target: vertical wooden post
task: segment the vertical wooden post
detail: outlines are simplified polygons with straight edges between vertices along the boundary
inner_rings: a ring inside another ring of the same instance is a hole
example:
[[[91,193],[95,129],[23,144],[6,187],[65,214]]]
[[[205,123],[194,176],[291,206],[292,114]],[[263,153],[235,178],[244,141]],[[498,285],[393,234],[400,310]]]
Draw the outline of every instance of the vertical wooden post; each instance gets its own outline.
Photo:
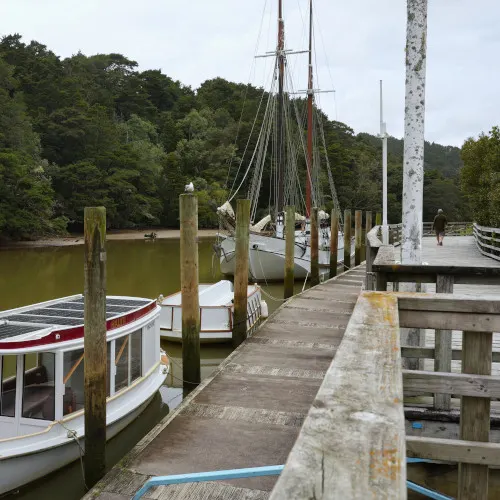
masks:
[[[351,268],[351,210],[345,210],[344,215],[344,270]]]
[[[462,396],[460,414],[460,439],[464,440],[489,442],[490,420],[490,399],[486,398]],[[462,343],[462,373],[471,373],[485,375],[491,375],[492,353],[492,333],[484,332],[468,332],[464,331]],[[481,465],[460,463],[458,471],[458,500],[488,500],[488,465]]]
[[[435,350],[434,371],[439,372],[451,372],[452,350],[452,334],[451,330],[435,330]],[[447,275],[437,275],[436,286],[436,293],[453,293],[454,277]],[[450,410],[451,395],[447,394],[436,394],[434,396],[434,408],[440,410]]]
[[[249,263],[249,235],[250,213],[250,199],[239,199],[237,202],[236,227],[236,246],[235,257],[236,261],[235,265],[234,288],[234,315],[232,341],[233,347],[239,346],[247,337],[247,303],[248,285]]]
[[[85,402],[84,406],[85,452],[84,459],[85,483],[89,488],[96,484],[105,474],[106,434],[107,353],[106,336],[106,211],[105,207],[85,207],[84,212],[84,358],[84,392]]]
[[[329,277],[332,278],[337,275],[338,259],[338,241],[339,219],[339,214],[336,209],[332,209],[331,214],[331,226],[330,249],[330,262]]]
[[[180,249],[181,283],[182,325],[182,352],[184,389],[186,393],[192,390],[201,380],[200,337],[199,338],[200,326],[199,293],[198,289],[199,279],[198,248],[198,208],[197,195],[188,193],[180,195]]]
[[[376,220],[375,225],[380,226],[381,226],[382,222],[382,214],[378,212],[376,214],[375,222]]]
[[[295,206],[287,206],[286,209],[285,232],[286,237],[285,260],[285,273],[284,294],[284,298],[287,299],[294,295],[294,269],[295,265],[294,261],[295,245]]]
[[[319,231],[318,208],[313,206],[311,213],[311,237],[310,241],[311,249],[311,285],[314,286],[319,284],[319,251],[318,247]]]
[[[366,239],[369,232],[372,228],[372,212],[370,211],[366,211],[365,214],[365,239]]]
[[[355,214],[355,266],[359,266],[361,262],[362,240],[362,211],[356,209]]]

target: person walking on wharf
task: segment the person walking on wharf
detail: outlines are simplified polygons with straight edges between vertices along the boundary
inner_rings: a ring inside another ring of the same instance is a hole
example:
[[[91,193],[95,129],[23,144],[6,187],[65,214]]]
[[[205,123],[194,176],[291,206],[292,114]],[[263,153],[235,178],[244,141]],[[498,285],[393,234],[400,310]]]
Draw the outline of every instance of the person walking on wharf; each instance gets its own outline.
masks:
[[[444,214],[442,209],[438,209],[437,215],[435,217],[433,223],[433,228],[436,234],[437,240],[439,246],[443,246],[443,241],[445,233],[445,228],[448,222],[446,217]]]

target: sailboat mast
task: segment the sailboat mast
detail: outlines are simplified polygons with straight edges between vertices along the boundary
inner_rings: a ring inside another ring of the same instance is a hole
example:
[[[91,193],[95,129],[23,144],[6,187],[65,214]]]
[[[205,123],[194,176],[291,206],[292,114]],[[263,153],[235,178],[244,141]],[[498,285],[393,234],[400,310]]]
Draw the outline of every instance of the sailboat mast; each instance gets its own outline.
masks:
[[[278,75],[278,106],[277,129],[277,158],[278,162],[277,166],[278,176],[277,182],[278,186],[278,192],[277,209],[278,213],[284,211],[284,185],[285,181],[284,176],[285,151],[284,130],[284,62],[284,25],[282,0],[278,0],[279,4],[278,13],[278,39],[277,58],[279,74]]]
[[[313,159],[313,76],[312,53],[312,27],[313,29],[312,17],[313,11],[312,0],[310,0],[309,38],[309,54],[308,77],[307,104],[307,165],[306,188],[306,217],[309,218],[311,213],[311,194],[312,188],[311,184]]]

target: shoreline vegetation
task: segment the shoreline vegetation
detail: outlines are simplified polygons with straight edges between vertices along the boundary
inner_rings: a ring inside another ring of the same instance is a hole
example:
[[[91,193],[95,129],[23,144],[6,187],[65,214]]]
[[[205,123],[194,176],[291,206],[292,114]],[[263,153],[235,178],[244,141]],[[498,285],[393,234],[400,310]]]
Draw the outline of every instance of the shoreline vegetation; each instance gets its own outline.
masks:
[[[72,234],[68,236],[44,238],[30,241],[6,241],[0,242],[0,250],[10,249],[29,248],[62,247],[83,245],[84,241],[83,234]],[[156,239],[180,239],[180,229],[149,229],[141,230],[135,229],[133,230],[111,230],[107,232],[106,239],[108,241],[142,240],[150,242],[153,241],[143,235],[153,232],[156,232]],[[218,229],[198,229],[198,236],[200,239],[211,238],[215,238],[219,231]]]

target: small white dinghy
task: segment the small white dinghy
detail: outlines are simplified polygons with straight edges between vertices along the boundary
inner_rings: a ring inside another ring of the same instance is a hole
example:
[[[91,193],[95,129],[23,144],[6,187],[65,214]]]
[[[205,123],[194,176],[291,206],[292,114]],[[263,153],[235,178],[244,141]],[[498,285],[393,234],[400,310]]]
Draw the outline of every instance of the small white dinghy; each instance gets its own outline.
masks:
[[[84,300],[81,294],[0,312],[0,495],[46,475],[78,459],[84,444]],[[108,376],[106,413],[107,421],[106,438],[110,439],[132,422],[146,407],[166,379],[169,369],[168,359],[160,348],[159,327],[160,308],[154,300],[116,296],[106,298]]]
[[[200,325],[200,343],[215,343],[230,342],[232,338],[234,288],[232,282],[227,280],[222,280],[214,284],[199,284]],[[161,306],[160,323],[160,334],[162,338],[171,341],[182,342],[182,320],[181,291],[177,293],[166,297],[160,296],[157,303]],[[261,318],[268,317],[267,304],[261,298],[261,288],[257,285],[248,285],[247,319],[247,331],[249,332],[258,325]]]

